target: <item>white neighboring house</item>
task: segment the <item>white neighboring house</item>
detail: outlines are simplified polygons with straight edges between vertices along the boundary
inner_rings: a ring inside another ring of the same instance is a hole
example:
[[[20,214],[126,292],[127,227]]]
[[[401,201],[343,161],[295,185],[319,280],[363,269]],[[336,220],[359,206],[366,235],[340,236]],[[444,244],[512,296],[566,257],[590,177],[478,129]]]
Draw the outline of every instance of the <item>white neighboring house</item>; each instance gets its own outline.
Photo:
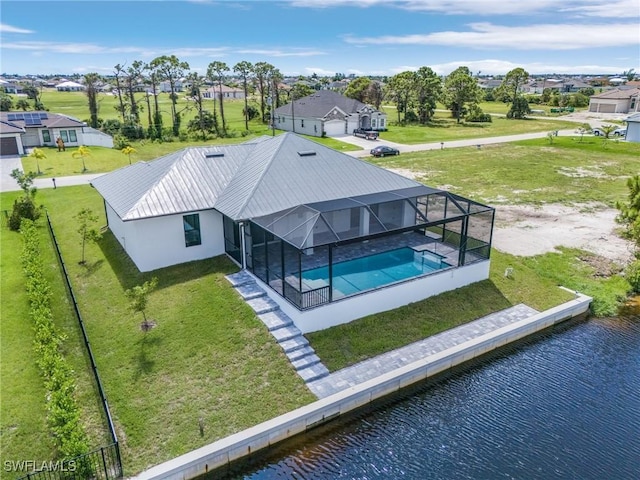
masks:
[[[625,139],[630,142],[640,142],[640,113],[637,113],[626,118],[625,121],[627,125],[627,130],[626,134]]]
[[[149,162],[139,162],[93,179],[92,184],[104,200],[108,227],[141,272],[226,254],[256,279],[303,332],[317,330],[396,307],[488,278],[494,209],[465,198],[428,186],[291,133],[272,137],[261,137],[238,145],[190,147]],[[360,263],[364,258],[372,272],[338,272],[351,262]],[[410,266],[408,274],[398,276],[388,270],[399,262]],[[386,257],[384,265],[370,262],[375,255]]]
[[[161,81],[158,88],[159,92],[166,93],[170,93],[171,91],[171,85],[169,81]],[[177,80],[174,82],[175,86],[175,92],[179,92],[183,90],[183,84],[181,80]]]
[[[27,148],[48,146],[55,147],[57,138],[60,137],[68,147],[76,147],[81,145],[90,146],[99,146],[113,148],[113,138],[109,135],[94,129],[77,119],[59,114],[41,111],[32,112],[0,112],[0,123],[1,155],[24,155]]]
[[[85,86],[79,83],[71,81],[65,81],[61,83],[60,83],[55,86],[56,90],[60,92],[63,91],[69,91],[73,92],[78,91],[83,91],[87,88]]]
[[[221,95],[220,96],[220,91],[222,88],[222,99],[244,99],[245,97],[243,89],[235,88],[222,85],[222,87],[216,86],[208,88],[202,92],[202,96],[207,99],[219,99]]]
[[[631,113],[640,112],[640,88],[617,88],[590,97],[589,112],[608,113]]]
[[[329,90],[319,90],[311,95],[301,98],[274,110],[275,128],[282,130],[319,137],[325,136],[337,136],[347,134],[352,134],[355,129],[382,131],[387,129],[387,115],[371,106]]]

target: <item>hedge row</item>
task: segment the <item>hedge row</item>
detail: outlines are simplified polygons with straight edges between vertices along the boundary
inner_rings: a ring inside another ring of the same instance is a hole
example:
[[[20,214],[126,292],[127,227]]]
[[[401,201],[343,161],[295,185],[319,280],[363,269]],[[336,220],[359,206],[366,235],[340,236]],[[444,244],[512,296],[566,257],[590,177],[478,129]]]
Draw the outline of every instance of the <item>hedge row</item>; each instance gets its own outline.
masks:
[[[47,398],[47,420],[56,442],[56,446],[64,458],[72,458],[88,452],[87,438],[80,420],[80,411],[75,399],[75,388],[74,373],[67,363],[60,350],[65,337],[56,333],[51,308],[51,288],[44,274],[44,269],[40,254],[40,243],[39,232],[32,220],[23,219],[20,229],[23,236],[23,249],[21,259],[26,278],[26,288],[30,304],[30,314],[35,326],[35,339],[34,346],[37,357],[37,363],[44,378]]]

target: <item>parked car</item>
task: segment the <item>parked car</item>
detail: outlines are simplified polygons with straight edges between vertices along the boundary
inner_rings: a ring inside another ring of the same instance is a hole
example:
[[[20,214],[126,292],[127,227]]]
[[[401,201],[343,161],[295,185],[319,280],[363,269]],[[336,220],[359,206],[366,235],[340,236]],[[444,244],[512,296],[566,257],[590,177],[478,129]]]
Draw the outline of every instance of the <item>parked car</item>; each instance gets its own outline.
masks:
[[[619,127],[609,133],[609,136],[613,136],[620,137],[620,136],[625,137],[627,129],[624,127]],[[601,128],[596,127],[592,129],[593,135],[598,136],[605,136],[605,132]]]
[[[376,157],[382,157],[390,155],[397,155],[401,154],[399,150],[385,145],[381,145],[374,148],[370,151],[371,155],[375,156]]]
[[[375,140],[379,137],[377,136],[379,135],[377,131],[374,131],[362,129],[354,129],[353,134],[355,136],[361,137],[370,140]]]

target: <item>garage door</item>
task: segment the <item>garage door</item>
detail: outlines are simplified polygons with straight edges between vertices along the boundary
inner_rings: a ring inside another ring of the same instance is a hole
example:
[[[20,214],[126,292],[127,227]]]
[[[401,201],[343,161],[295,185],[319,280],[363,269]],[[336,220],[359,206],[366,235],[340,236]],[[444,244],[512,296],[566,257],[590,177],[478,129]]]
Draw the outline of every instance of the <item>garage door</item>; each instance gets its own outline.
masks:
[[[341,120],[338,121],[329,121],[324,123],[324,130],[327,136],[345,135],[345,122]]]
[[[4,156],[7,155],[18,155],[19,153],[17,143],[17,139],[14,137],[5,137],[0,139],[0,155]]]

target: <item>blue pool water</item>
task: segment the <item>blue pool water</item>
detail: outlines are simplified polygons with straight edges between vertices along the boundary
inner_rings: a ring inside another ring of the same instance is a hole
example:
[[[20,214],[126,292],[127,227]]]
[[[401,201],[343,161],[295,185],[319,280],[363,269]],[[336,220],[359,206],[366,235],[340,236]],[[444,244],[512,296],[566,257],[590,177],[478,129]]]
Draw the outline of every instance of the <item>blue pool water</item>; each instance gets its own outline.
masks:
[[[430,252],[419,252],[407,247],[393,250],[360,258],[333,264],[333,288],[344,295],[350,295],[372,289],[442,269],[450,267],[441,257]],[[312,287],[318,286],[319,281],[325,285],[329,285],[329,268],[325,266],[302,272],[303,280]]]

